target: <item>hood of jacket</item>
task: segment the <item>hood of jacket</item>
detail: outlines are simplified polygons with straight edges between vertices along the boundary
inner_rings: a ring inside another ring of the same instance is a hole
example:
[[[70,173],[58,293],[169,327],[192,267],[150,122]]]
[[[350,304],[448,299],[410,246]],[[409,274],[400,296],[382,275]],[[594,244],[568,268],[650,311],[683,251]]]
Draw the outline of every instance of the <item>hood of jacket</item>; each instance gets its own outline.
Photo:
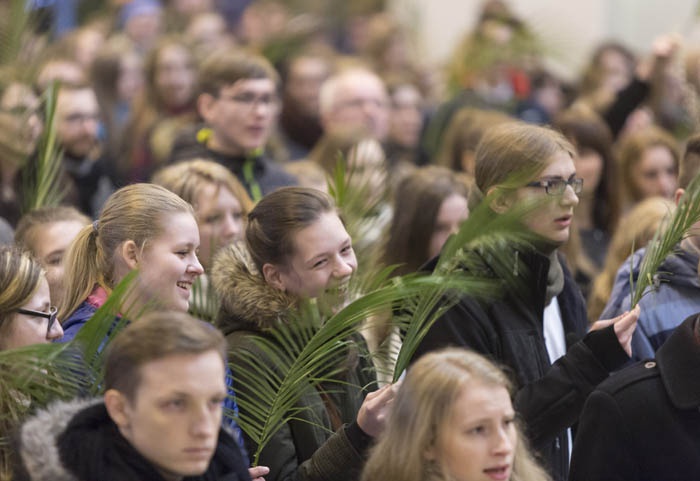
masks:
[[[255,265],[244,243],[238,242],[221,249],[215,258],[211,276],[212,283],[221,300],[221,305],[216,324],[226,334],[239,330],[263,331],[285,322],[290,311],[296,308],[297,303],[295,298],[282,291],[275,289],[267,284]]]
[[[65,468],[61,462],[57,442],[58,438],[65,430],[69,423],[77,413],[90,406],[99,403],[100,399],[64,401],[54,403],[27,420],[22,426],[18,434],[18,451],[25,477],[33,481],[76,481],[76,477]]]

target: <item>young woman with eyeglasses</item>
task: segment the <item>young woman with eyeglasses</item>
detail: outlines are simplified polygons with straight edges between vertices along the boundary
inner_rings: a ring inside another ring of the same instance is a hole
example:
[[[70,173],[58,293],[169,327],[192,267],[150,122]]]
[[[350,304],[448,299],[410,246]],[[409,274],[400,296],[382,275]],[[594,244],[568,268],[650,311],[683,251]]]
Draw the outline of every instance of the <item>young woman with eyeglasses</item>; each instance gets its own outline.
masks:
[[[566,480],[571,440],[570,426],[575,423],[587,394],[612,371],[629,359],[631,337],[636,326],[637,310],[612,320],[597,321],[589,334],[585,305],[577,286],[558,255],[558,248],[567,242],[574,211],[582,185],[576,174],[573,146],[560,134],[550,129],[519,123],[512,123],[496,127],[485,136],[476,152],[475,189],[485,196],[494,215],[501,215],[525,203],[534,203],[521,217],[522,228],[532,235],[532,242],[491,251],[487,245],[474,256],[485,272],[490,272],[502,283],[498,298],[484,302],[465,295],[433,325],[417,351],[417,356],[447,345],[465,346],[488,356],[511,369],[515,376],[516,391],[514,401],[516,411],[523,419],[526,433],[554,480]],[[473,195],[472,204],[480,202]]]
[[[34,344],[47,343],[62,337],[63,331],[57,319],[57,308],[50,304],[49,288],[43,267],[28,254],[14,247],[2,246],[0,250],[0,351]]]

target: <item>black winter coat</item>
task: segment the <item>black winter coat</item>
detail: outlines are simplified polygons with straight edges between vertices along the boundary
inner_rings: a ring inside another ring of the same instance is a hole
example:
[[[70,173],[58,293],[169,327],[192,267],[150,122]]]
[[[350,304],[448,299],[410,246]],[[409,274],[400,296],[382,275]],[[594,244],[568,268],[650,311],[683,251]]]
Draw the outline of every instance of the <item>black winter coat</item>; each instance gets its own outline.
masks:
[[[700,317],[696,314],[685,320],[656,353],[656,361],[643,361],[614,374],[594,391],[586,402],[581,418],[571,464],[570,481],[693,481],[700,480],[700,341],[694,332]]]
[[[628,358],[618,342],[612,327],[585,335],[588,327],[585,305],[579,289],[567,269],[563,265],[565,280],[563,290],[557,297],[561,313],[568,353],[551,365],[543,334],[543,316],[550,259],[535,252],[520,253],[520,257],[529,268],[527,273],[521,274],[523,291],[516,293],[507,288],[496,301],[484,302],[465,296],[433,325],[417,350],[415,358],[427,352],[448,346],[464,346],[487,356],[502,366],[513,375],[516,386],[514,406],[524,423],[526,433],[532,447],[553,478],[560,481],[566,479],[568,470],[568,438],[566,430],[576,423],[587,395],[617,367],[623,364]]]

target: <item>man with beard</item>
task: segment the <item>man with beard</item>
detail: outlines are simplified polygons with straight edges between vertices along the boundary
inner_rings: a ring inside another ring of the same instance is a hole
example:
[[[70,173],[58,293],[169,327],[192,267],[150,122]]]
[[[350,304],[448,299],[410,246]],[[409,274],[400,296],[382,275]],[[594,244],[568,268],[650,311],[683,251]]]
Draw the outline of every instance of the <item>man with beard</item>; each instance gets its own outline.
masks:
[[[113,186],[107,176],[105,161],[100,157],[99,128],[99,109],[95,93],[92,88],[86,85],[74,85],[66,84],[61,86],[57,96],[55,115],[57,144],[63,153],[61,163],[63,177],[62,181],[66,182],[67,196],[66,200],[90,216],[95,217],[106,199],[113,190]]]

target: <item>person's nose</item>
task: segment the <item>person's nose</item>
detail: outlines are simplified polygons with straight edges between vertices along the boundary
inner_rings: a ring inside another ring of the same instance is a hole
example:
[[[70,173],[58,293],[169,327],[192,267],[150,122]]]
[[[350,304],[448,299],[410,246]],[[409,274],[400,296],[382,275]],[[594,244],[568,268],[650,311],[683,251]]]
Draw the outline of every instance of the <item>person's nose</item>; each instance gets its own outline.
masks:
[[[577,194],[576,194],[572,185],[567,185],[565,190],[561,197],[561,202],[563,206],[570,207],[575,207],[579,202],[579,198]]]
[[[58,320],[56,320],[51,327],[51,328],[47,334],[47,339],[54,341],[62,338],[64,334],[63,328]]]
[[[196,254],[193,254],[193,257],[190,263],[187,268],[187,271],[192,274],[196,276],[200,276],[204,271],[203,267],[200,262]]]

